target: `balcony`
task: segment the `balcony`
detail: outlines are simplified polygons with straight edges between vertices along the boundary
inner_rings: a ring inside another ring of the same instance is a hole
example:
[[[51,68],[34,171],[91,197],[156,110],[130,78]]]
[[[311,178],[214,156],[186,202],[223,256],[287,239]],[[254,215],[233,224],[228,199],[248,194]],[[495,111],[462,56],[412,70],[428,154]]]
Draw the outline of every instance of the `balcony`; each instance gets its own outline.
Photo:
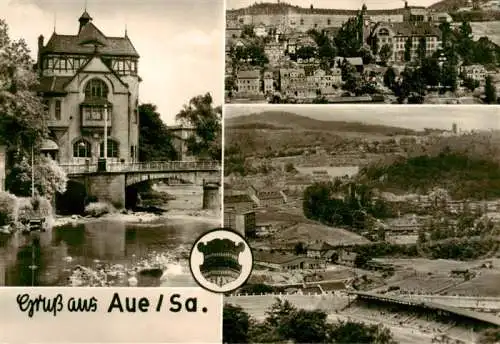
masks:
[[[105,125],[106,126],[111,129],[112,121],[112,108],[109,104],[104,105],[98,104],[81,104],[81,124],[82,128],[89,129],[104,129]],[[108,119],[105,122],[105,117]]]

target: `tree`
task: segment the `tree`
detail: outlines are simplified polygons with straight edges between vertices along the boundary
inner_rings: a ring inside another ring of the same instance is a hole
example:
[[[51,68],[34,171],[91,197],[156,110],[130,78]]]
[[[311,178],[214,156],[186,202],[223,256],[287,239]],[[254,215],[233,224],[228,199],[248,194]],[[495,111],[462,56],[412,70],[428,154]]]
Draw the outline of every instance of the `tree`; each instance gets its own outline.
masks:
[[[223,343],[248,343],[248,333],[250,326],[250,317],[242,308],[238,306],[234,306],[230,304],[225,304],[223,310]]]
[[[381,61],[383,65],[386,65],[387,63],[390,59],[392,55],[392,49],[390,45],[386,44],[384,44],[380,50],[379,54]]]
[[[248,59],[250,60],[250,64],[256,66],[263,66],[269,62],[269,61],[264,51],[264,47],[262,45],[256,44],[252,44],[250,45],[244,49],[244,58]]]
[[[156,105],[148,103],[146,104],[141,104],[138,109],[139,115],[139,160],[143,161],[174,160],[178,159],[178,155],[172,143],[172,135],[165,124],[161,119],[160,115],[157,111]]]
[[[363,43],[362,40],[362,32],[360,32],[360,27],[359,23],[360,19],[358,15],[358,17],[351,17],[342,25],[337,34],[334,41],[337,48],[339,56],[348,57],[355,57],[358,55]]]
[[[388,87],[388,88],[392,90],[394,87],[396,83],[396,74],[395,70],[391,67],[389,67],[386,71],[383,78],[384,80],[384,85]]]
[[[417,55],[420,63],[421,65],[423,61],[426,57],[427,52],[426,43],[426,39],[425,37],[421,37],[419,40],[417,51]]]
[[[253,38],[255,37],[254,26],[252,25],[244,25],[242,30],[241,37],[244,38]]]
[[[342,321],[335,325],[333,330],[330,332],[334,343],[362,343],[385,344],[395,344],[397,343],[392,337],[390,330],[379,324],[377,325],[368,325],[351,321],[342,322]]]
[[[405,42],[404,51],[404,61],[406,62],[410,62],[412,58],[411,47],[412,49],[412,38],[410,37],[409,36]]]
[[[453,38],[453,32],[451,28],[450,23],[446,22],[444,22],[439,25],[439,28],[441,32],[442,38],[441,37],[442,43],[442,47],[445,49],[449,47],[453,42],[452,40]]]
[[[37,148],[48,134],[48,130],[46,124],[47,112],[40,97],[35,92],[38,83],[37,76],[33,70],[33,62],[29,54],[29,50],[24,40],[11,41],[8,35],[8,25],[0,18],[0,115],[0,144],[7,145],[12,151],[20,151],[21,155],[30,156],[32,147]]]
[[[421,65],[420,69],[422,72],[422,76],[426,85],[437,86],[441,80],[441,76],[440,69],[437,58],[429,57],[431,58],[425,58],[421,61]]]
[[[222,106],[214,107],[212,97],[209,92],[204,95],[200,95],[192,98],[186,106],[177,114],[176,118],[181,122],[192,125],[195,129],[195,134],[187,140],[188,149],[193,155],[201,157],[214,159],[220,161],[222,158],[222,145],[221,141],[222,131]]]
[[[50,200],[54,197],[56,193],[61,194],[65,192],[68,180],[66,174],[58,164],[54,160],[40,155],[35,161],[34,179],[35,183],[35,193]],[[32,168],[30,163],[26,157],[13,165],[6,178],[6,188],[15,195],[29,198],[32,194],[31,190],[32,180]]]
[[[305,46],[297,49],[296,54],[297,58],[306,59],[306,60],[311,58],[316,57],[316,55],[317,53],[315,48],[311,46]]]
[[[491,76],[487,76],[485,82],[485,102],[489,104],[497,103],[497,99],[496,88],[494,84]]]
[[[473,91],[478,87],[480,86],[479,80],[478,82],[477,80],[464,76],[462,77],[463,81],[463,86],[466,87],[469,91]]]

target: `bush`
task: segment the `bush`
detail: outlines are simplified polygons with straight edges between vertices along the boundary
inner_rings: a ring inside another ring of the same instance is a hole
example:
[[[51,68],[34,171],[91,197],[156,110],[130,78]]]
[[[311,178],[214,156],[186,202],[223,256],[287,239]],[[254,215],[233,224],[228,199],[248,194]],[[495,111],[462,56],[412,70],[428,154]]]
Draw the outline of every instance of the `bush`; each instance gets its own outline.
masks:
[[[95,202],[93,203],[89,203],[85,208],[85,214],[90,215],[94,217],[99,217],[105,214],[111,213],[115,210],[113,206],[111,204],[103,202]]]
[[[19,201],[17,197],[7,192],[0,192],[0,224],[1,226],[9,224],[17,221],[18,213]]]
[[[19,198],[18,221],[23,223],[28,221],[33,218],[43,218],[47,221],[52,219],[53,211],[52,205],[49,200],[43,197],[36,197],[35,199],[27,198]]]
[[[65,193],[68,178],[62,169],[56,162],[49,158],[41,157],[37,161],[35,167],[35,188],[37,193],[42,196],[51,199],[57,193]],[[18,196],[25,197],[31,196],[31,166],[28,160],[25,158],[14,164],[14,165],[6,177],[6,187],[13,193]]]

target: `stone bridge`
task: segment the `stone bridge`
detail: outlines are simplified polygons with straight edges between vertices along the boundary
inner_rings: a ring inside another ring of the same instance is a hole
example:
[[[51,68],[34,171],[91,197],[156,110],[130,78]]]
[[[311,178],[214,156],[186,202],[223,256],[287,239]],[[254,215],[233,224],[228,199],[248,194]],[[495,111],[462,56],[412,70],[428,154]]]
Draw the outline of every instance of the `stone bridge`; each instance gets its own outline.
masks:
[[[111,203],[118,208],[122,208],[125,206],[126,188],[145,181],[162,180],[174,180],[180,182],[199,185],[212,184],[220,184],[221,180],[221,170],[220,163],[216,161],[161,161],[157,162],[133,163],[107,163],[103,169],[98,164],[72,165],[60,165],[67,174],[69,179],[80,183],[84,185],[88,196],[96,197],[99,201],[106,201]]]

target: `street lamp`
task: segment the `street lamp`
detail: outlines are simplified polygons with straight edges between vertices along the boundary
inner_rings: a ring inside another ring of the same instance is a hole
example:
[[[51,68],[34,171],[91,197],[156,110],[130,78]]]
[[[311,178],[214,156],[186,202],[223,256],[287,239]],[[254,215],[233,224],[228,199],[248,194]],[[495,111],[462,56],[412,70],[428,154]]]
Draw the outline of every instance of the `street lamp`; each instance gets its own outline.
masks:
[[[104,106],[104,137],[102,157],[99,158],[98,169],[100,171],[106,171],[107,169],[107,157],[108,137],[107,133],[108,129],[107,127],[108,115],[108,106],[106,103]]]
[[[108,145],[107,138],[107,130],[108,112],[108,107],[106,103],[104,106],[104,152],[103,156],[106,161],[107,159],[107,143]]]

